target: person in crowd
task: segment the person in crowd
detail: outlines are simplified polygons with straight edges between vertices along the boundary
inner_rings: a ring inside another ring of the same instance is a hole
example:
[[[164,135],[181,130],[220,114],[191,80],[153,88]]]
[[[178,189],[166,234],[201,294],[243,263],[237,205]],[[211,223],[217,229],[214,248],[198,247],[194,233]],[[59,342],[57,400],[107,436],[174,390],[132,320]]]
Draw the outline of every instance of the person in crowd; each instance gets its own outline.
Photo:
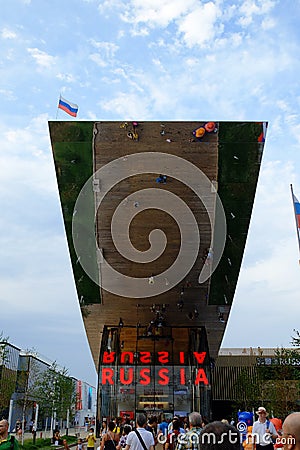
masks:
[[[116,428],[116,423],[112,421],[108,423],[108,428],[107,432],[102,438],[100,446],[100,450],[115,450],[119,443],[120,437],[119,433],[117,433],[114,431]]]
[[[57,446],[62,444],[62,441],[59,429],[57,427],[53,432],[53,444]]]
[[[141,414],[137,414],[136,421],[136,429],[128,434],[125,450],[154,450],[154,444],[155,446],[153,434],[145,429],[147,423],[147,419],[144,414],[140,413]]]
[[[96,438],[94,432],[94,428],[90,428],[89,431],[88,435],[86,436],[87,446],[87,450],[94,450],[94,447],[96,442]]]
[[[15,431],[17,435],[19,430],[20,429],[22,428],[22,424],[20,419],[17,419],[15,426]]]
[[[84,450],[85,447],[83,443],[83,439],[82,438],[78,438],[77,443],[76,450]]]
[[[283,450],[300,450],[300,412],[294,412],[287,416],[283,423],[281,441],[283,445]]]
[[[182,426],[180,418],[178,416],[174,416],[171,422],[169,423],[168,428],[168,434],[172,431],[173,427],[173,423],[174,421],[178,421],[180,424],[180,433],[184,433],[189,430],[182,427],[184,426]],[[188,427],[189,429],[189,426]]]
[[[63,439],[63,449],[66,450],[70,450],[70,448],[66,439]]]
[[[150,416],[148,420],[148,424],[146,426],[146,430],[151,432],[153,434],[155,445],[157,444],[157,433],[158,425],[157,423],[158,421],[156,416]]]
[[[178,439],[176,450],[185,450],[187,449],[196,450],[200,449],[200,436],[202,420],[201,414],[197,412],[193,412],[189,414],[189,423],[190,427],[186,434],[182,434]]]
[[[189,423],[188,418],[186,415],[183,420],[183,429],[186,431],[184,432],[188,431],[189,427]]]
[[[29,432],[32,433],[34,422],[32,418],[29,423]]]
[[[168,432],[168,423],[165,419],[165,417],[163,414],[161,417],[161,422],[158,424],[157,429],[157,441],[163,445],[163,450],[165,450],[166,438],[167,440]]]
[[[240,439],[240,434],[238,430],[233,426],[227,423],[219,421],[213,421],[215,422],[208,423],[202,430],[200,434],[200,446],[201,450],[240,450],[241,446]]]
[[[165,446],[165,449],[168,450],[175,450],[178,442],[178,438],[180,434],[180,424],[179,420],[173,420],[173,424],[171,432],[168,434],[167,439]]]
[[[260,406],[256,412],[258,416],[258,420],[254,422],[252,430],[253,442],[256,446],[256,450],[274,450],[273,442],[278,436],[274,425],[271,421],[267,419],[268,414],[264,406]]]
[[[3,450],[18,450],[19,446],[17,439],[13,435],[9,434],[8,429],[9,431],[9,425],[7,420],[6,419],[2,419],[1,421],[0,419],[0,449]]]
[[[203,416],[202,419],[202,428],[204,428],[209,422],[208,418],[205,416]]]
[[[22,423],[20,419],[17,419],[15,427],[16,434],[19,440],[20,439],[21,439],[23,431],[22,428]]]
[[[101,430],[100,432],[101,440],[102,438],[107,432],[107,424],[105,420],[104,422],[103,420]]]
[[[115,433],[119,435],[119,437],[122,431],[121,426],[121,419],[116,417],[113,421],[115,423],[115,427],[113,431]]]
[[[168,424],[165,419],[165,416],[163,415],[162,414],[161,421],[158,425],[158,433],[156,434],[160,435],[167,436],[168,432]]]
[[[132,430],[132,429],[131,425],[127,424],[125,424],[123,428],[123,432],[119,442],[119,445],[117,446],[117,450],[120,450],[125,449],[127,443],[127,439],[128,435]]]

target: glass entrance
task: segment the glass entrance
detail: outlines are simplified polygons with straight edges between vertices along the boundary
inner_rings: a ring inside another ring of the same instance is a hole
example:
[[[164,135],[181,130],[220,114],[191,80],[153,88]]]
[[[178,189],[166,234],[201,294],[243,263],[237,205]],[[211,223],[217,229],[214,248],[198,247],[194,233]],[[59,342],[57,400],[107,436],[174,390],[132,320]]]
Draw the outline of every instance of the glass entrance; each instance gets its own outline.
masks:
[[[107,328],[103,336],[102,349],[100,358],[99,377],[99,417],[104,418],[122,417],[123,418],[134,418],[137,412],[143,412],[149,415],[171,417],[175,414],[184,417],[193,410],[200,411],[202,392],[206,395],[210,380],[206,339],[202,340],[206,333],[200,329],[164,327],[153,327],[150,333],[149,328],[134,327]],[[209,398],[205,397],[204,402],[209,402]]]

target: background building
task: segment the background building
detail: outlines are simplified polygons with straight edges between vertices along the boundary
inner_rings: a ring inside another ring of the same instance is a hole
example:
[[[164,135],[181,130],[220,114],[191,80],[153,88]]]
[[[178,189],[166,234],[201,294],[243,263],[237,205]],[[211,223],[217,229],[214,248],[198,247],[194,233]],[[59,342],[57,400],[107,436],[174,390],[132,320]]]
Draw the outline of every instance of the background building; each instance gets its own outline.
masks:
[[[76,405],[75,409],[76,411],[74,419],[75,425],[80,427],[85,426],[88,424],[95,424],[96,406],[96,389],[87,383],[80,380],[76,380]]]
[[[95,407],[96,389],[84,382],[69,376],[67,370],[40,357],[37,353],[29,351],[25,352],[5,341],[0,344],[1,351],[0,382],[1,415],[9,420],[11,430],[19,428],[30,430],[34,422],[39,429],[68,428],[75,425],[75,418],[83,416],[81,421],[83,426],[85,417],[95,418]],[[77,389],[80,384],[80,391]]]
[[[269,348],[243,348],[221,349],[212,374],[213,384],[213,414],[215,419],[229,418],[233,417],[237,420],[237,411],[256,411],[259,405],[264,405],[272,416],[285,418],[291,412],[300,410],[300,354],[299,349]]]

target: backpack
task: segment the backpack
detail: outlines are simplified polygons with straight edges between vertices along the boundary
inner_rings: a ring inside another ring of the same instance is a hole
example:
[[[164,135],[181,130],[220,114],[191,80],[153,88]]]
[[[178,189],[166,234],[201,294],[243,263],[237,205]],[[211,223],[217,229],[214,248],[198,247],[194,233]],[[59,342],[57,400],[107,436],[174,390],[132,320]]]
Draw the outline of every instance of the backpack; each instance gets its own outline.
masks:
[[[266,420],[266,428],[269,429],[270,425],[270,420]],[[273,443],[273,445],[276,441],[276,438],[275,441],[273,437],[271,437],[271,443]]]

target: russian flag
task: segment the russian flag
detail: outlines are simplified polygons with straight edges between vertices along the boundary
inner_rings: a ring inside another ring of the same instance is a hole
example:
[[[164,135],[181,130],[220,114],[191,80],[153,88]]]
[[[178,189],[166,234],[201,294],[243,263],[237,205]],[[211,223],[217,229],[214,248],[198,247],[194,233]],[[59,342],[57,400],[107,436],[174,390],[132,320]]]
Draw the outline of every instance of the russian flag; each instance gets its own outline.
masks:
[[[268,122],[261,122],[262,127],[262,131],[258,137],[258,142],[264,143],[266,138],[266,134],[267,130]]]
[[[77,115],[78,109],[78,105],[74,104],[60,96],[58,107],[60,109],[61,109],[70,115],[74,117],[78,116]]]
[[[296,221],[298,229],[299,231],[300,229],[300,203],[299,201],[293,193],[293,198],[295,213]]]

